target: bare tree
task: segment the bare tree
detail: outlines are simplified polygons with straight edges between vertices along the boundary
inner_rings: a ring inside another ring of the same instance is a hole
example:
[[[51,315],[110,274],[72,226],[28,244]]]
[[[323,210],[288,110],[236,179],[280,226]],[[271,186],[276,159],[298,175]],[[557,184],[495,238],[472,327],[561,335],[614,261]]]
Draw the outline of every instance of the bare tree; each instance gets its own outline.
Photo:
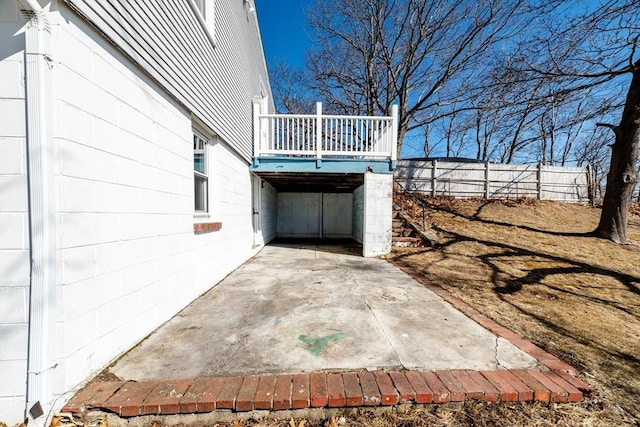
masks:
[[[272,92],[276,106],[276,110],[283,113],[302,114],[311,114],[315,112],[316,95],[307,87],[307,79],[304,70],[294,69],[284,62],[279,62],[274,68],[270,69],[270,79]]]
[[[317,36],[307,62],[314,88],[322,96],[332,111],[349,114],[389,114],[393,103],[399,104],[399,153],[406,133],[437,121],[454,101],[464,109],[466,102],[472,100],[478,89],[473,83],[498,42],[514,36],[525,24],[522,1],[514,0],[368,0],[355,1],[333,0],[318,0],[310,12],[310,19]]]
[[[594,87],[577,93],[564,93],[557,89],[553,89],[562,96],[549,95],[545,104],[540,107],[541,114],[536,124],[532,130],[532,134],[539,142],[539,147],[536,148],[539,161],[544,164],[565,166],[568,161],[575,161],[573,148],[576,141],[585,134],[591,133],[596,120],[620,108],[620,103],[612,104],[613,100],[619,97],[619,90],[608,88],[606,97],[599,96]]]
[[[596,235],[621,243],[626,242],[626,234],[629,206],[638,177],[636,167],[638,156],[638,140],[640,136],[640,60],[636,60],[631,67],[633,75],[623,113],[619,124],[613,126],[603,123],[598,125],[610,127],[615,135],[615,141],[612,146],[612,151],[602,212],[599,224],[595,231]]]
[[[585,132],[591,132],[596,121],[613,131],[616,140],[611,146],[611,158],[601,220],[594,234],[618,242],[626,241],[627,210],[637,178],[638,141],[640,122],[640,58],[638,52],[640,3],[636,0],[547,0],[543,1],[491,0],[367,0],[352,2],[341,0],[318,0],[309,16],[317,38],[308,56],[306,73],[295,80],[326,102],[327,110],[337,113],[374,115],[390,113],[392,103],[400,104],[399,153],[405,136],[413,130],[421,129],[424,136],[424,152],[432,155],[435,147],[445,148],[448,155],[474,150],[476,157],[483,159],[495,158],[508,163],[518,160],[565,164],[574,152],[579,163],[586,158]],[[619,123],[612,125],[610,110],[617,105],[624,105]],[[621,101],[616,88],[627,87],[626,96]],[[295,99],[287,108],[306,104]],[[294,90],[285,91],[290,96],[297,96]]]
[[[597,123],[612,130],[616,140],[611,145],[610,165],[600,221],[594,233],[598,236],[620,243],[626,242],[626,234],[628,210],[637,179],[638,140],[640,136],[640,54],[637,47],[640,42],[640,4],[635,0],[610,0],[598,2],[580,1],[556,3],[557,7],[555,13],[541,18],[538,32],[519,46],[517,59],[511,63],[512,71],[521,73],[523,79],[553,79],[557,95],[579,94],[596,87],[609,86],[614,79],[628,88],[619,124]]]
[[[600,199],[604,192],[604,186],[606,183],[606,175],[608,168],[610,155],[607,136],[603,130],[595,129],[589,134],[583,133],[576,142],[574,150],[576,157],[576,162],[577,166],[584,167],[588,166],[591,168],[593,181],[593,197],[594,201]]]

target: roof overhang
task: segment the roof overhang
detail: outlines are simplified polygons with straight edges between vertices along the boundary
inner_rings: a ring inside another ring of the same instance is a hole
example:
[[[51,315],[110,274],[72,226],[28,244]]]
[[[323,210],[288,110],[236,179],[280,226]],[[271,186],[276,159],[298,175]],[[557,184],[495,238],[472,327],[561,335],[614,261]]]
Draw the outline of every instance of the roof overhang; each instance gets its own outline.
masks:
[[[273,172],[261,172],[256,174],[275,187],[278,192],[295,192],[350,193],[360,186],[364,184],[364,174],[332,173]]]

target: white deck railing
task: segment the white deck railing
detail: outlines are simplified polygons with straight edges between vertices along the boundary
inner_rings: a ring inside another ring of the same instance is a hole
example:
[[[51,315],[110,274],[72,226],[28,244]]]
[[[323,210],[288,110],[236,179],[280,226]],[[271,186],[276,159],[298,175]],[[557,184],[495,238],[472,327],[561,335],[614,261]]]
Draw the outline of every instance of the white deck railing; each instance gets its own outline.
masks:
[[[315,115],[260,114],[260,104],[254,104],[254,156],[259,158],[265,156],[287,156],[320,158],[327,157],[335,158],[396,160],[398,111],[397,106],[393,106],[391,116],[346,116],[322,114],[322,104],[318,103]]]

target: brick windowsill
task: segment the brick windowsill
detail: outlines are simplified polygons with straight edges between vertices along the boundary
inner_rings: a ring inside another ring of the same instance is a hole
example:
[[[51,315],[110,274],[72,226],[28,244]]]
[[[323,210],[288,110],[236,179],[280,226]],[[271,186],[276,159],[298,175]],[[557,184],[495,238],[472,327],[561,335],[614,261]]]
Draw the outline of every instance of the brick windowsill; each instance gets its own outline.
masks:
[[[204,222],[202,223],[194,223],[193,228],[195,234],[199,234],[217,231],[221,229],[223,223],[219,222]]]

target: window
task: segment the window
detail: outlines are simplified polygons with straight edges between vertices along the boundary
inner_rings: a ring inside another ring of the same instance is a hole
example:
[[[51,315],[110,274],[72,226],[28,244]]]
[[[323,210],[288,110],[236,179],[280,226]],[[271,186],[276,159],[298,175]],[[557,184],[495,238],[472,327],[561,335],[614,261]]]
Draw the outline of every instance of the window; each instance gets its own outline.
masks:
[[[204,18],[206,21],[207,15],[206,17],[205,0],[193,0],[196,7],[200,13],[203,19]]]
[[[198,21],[205,31],[205,34],[213,46],[216,46],[215,35],[216,0],[191,0],[190,5]]]
[[[194,208],[196,213],[207,213],[209,208],[208,203],[208,170],[207,147],[208,143],[207,139],[200,134],[194,131],[193,140],[194,172],[194,198],[195,204]]]

